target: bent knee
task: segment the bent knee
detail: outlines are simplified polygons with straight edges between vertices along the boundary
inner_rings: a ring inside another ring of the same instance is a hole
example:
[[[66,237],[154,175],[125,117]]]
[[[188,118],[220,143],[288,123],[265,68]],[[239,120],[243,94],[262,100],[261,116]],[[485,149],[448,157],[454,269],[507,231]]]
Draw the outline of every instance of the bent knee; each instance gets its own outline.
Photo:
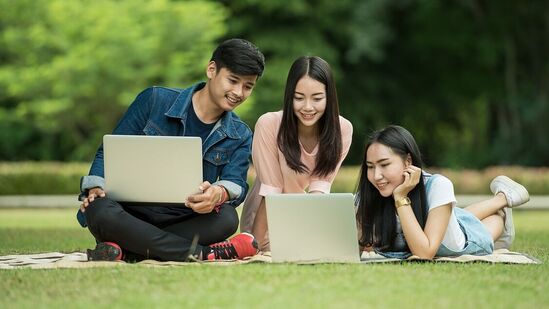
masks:
[[[219,213],[218,229],[228,236],[232,235],[237,231],[239,222],[238,215],[234,207],[227,205],[223,205]]]
[[[122,206],[115,201],[106,197],[98,198],[93,201],[89,205],[86,209],[86,216],[88,225],[94,225],[105,222],[109,222],[115,218],[116,214],[122,211]]]

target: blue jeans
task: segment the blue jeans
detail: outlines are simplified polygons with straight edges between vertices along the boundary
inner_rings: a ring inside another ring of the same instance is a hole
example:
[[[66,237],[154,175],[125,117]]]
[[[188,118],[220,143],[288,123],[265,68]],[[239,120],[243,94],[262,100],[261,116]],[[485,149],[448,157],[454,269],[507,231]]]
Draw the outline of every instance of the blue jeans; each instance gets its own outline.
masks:
[[[439,257],[467,255],[487,255],[492,253],[494,249],[494,243],[491,235],[481,221],[471,213],[468,211],[454,206],[453,211],[464,234],[466,239],[465,247],[461,250],[457,251],[452,250],[441,244],[435,256]],[[388,258],[406,259],[412,255],[410,252],[383,252],[376,250],[377,253]]]
[[[466,240],[465,246],[462,250],[458,251],[451,250],[442,244],[437,251],[436,256],[445,256],[474,255],[487,255],[492,253],[494,249],[494,243],[491,235],[482,222],[478,218],[468,211],[454,206],[454,213],[462,230],[465,234]]]

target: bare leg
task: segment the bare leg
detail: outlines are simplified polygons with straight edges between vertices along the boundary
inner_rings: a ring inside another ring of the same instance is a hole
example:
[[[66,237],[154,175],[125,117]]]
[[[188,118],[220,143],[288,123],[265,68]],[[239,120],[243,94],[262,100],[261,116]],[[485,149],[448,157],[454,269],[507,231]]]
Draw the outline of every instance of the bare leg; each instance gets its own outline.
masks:
[[[265,252],[270,250],[270,245],[268,233],[267,217],[266,212],[265,202],[265,198],[262,198],[253,223],[252,233],[257,241],[259,246],[259,250]]]
[[[495,242],[501,235],[503,231],[504,225],[504,221],[502,216],[496,214],[487,217],[481,221],[490,233],[492,237],[492,238]]]
[[[507,206],[507,202],[506,198],[504,194],[500,192],[492,198],[484,201],[479,202],[472,204],[464,209],[468,211],[475,215],[478,219],[482,221],[486,218],[493,215],[499,213],[497,212]]]

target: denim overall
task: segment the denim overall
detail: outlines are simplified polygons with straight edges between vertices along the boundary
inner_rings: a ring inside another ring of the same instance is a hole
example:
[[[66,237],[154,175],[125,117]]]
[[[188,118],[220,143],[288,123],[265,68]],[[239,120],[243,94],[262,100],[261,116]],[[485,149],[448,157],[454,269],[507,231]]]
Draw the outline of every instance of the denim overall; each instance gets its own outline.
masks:
[[[456,207],[451,208],[465,236],[465,245],[463,249],[458,251],[451,250],[441,243],[441,244],[435,256],[440,257],[449,256],[472,255],[487,255],[493,253],[494,245],[491,235],[480,220],[471,213],[456,206]],[[375,250],[377,254],[390,258],[406,259],[412,255],[410,252],[383,252]],[[437,175],[424,174],[428,177],[425,186],[426,193],[430,190],[432,185],[432,181]]]

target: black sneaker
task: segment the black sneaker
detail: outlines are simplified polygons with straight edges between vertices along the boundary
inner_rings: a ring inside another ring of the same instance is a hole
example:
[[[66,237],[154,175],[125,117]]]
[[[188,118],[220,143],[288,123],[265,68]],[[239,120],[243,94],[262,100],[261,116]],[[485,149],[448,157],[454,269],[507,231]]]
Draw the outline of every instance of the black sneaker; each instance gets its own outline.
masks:
[[[88,261],[119,261],[123,259],[123,252],[120,246],[115,243],[111,242],[102,242],[98,243],[94,249],[87,249],[87,255]]]

